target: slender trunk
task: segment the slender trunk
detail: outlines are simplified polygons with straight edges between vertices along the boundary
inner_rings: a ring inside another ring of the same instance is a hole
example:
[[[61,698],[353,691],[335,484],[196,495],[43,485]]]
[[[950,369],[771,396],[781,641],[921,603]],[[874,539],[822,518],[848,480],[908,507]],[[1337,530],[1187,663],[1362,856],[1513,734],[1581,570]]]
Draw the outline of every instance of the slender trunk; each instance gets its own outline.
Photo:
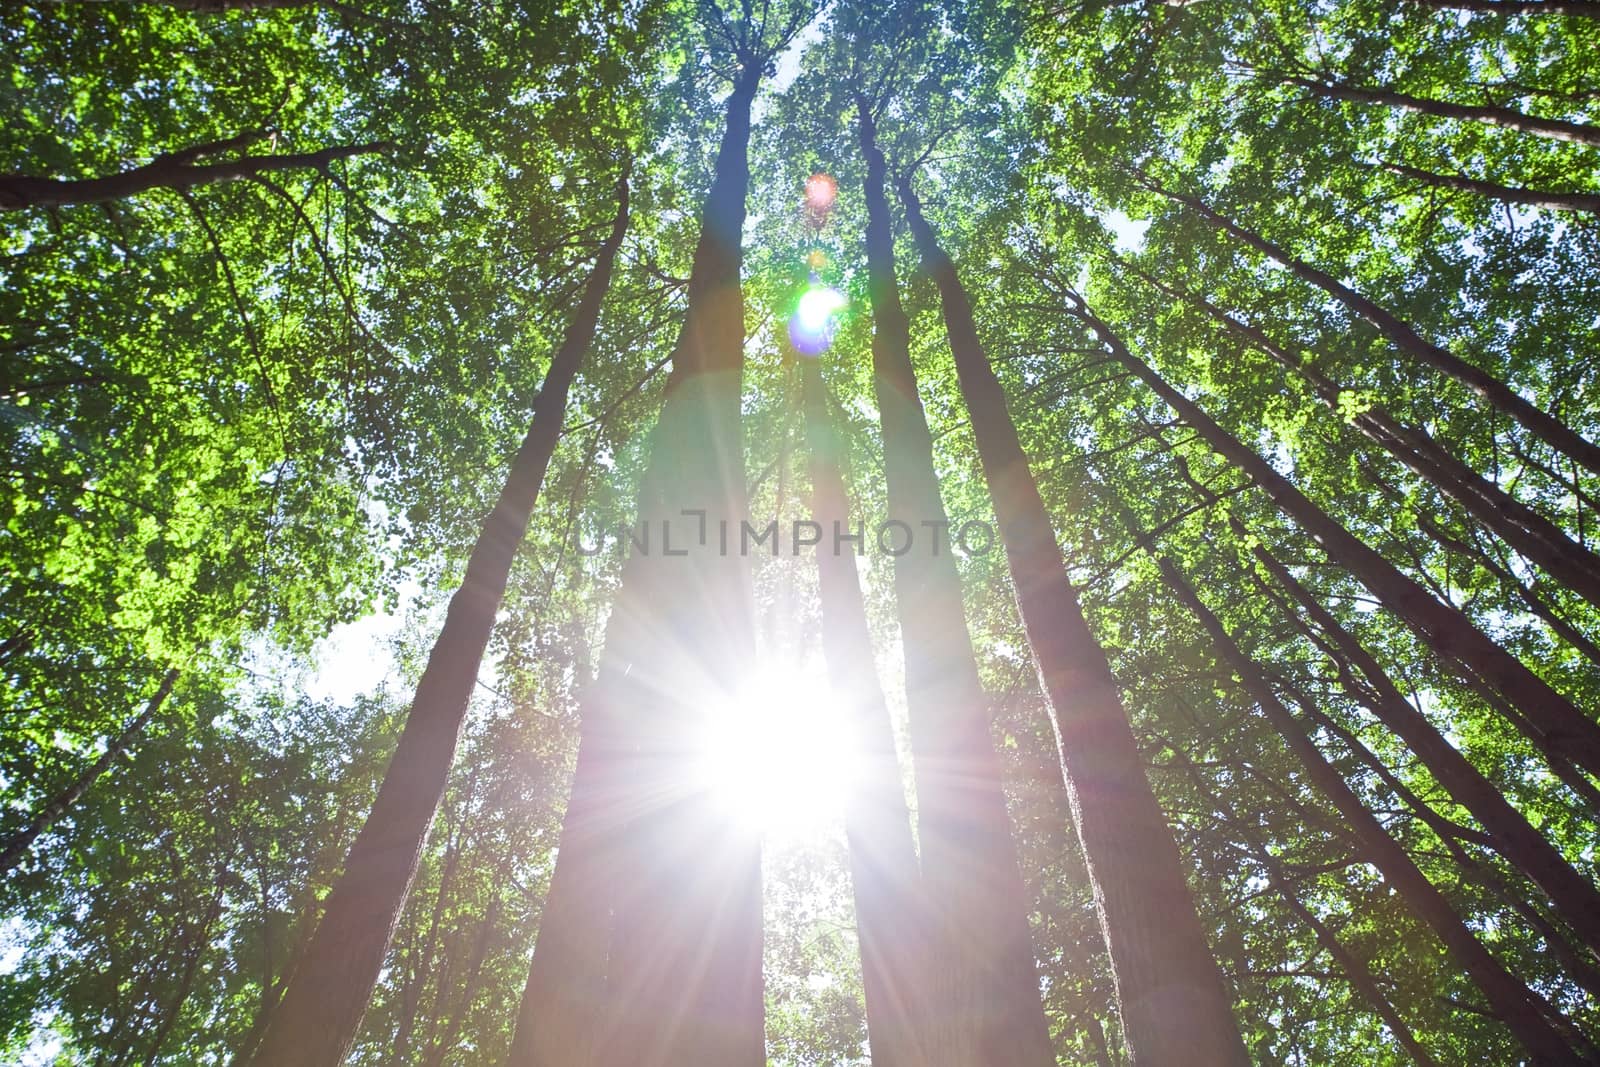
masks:
[[[1543,741],[1584,767],[1600,774],[1600,728],[1515,656],[1484,635],[1459,609],[1438,600],[1316,505],[1266,461],[1219,426],[1204,411],[1132,354],[1105,322],[1096,317],[1076,295],[1069,295],[1073,314],[1080,318],[1122,364],[1149,386],[1216,452],[1233,463],[1314,539],[1333,561],[1351,572],[1443,659],[1465,668],[1468,679],[1475,673],[1505,696],[1520,712],[1519,722],[1532,729],[1535,742]]]
[[[497,895],[491,903],[479,928],[464,978],[463,992],[456,1001],[440,1034],[430,1044],[430,1049],[423,1061],[424,1067],[440,1067],[457,1042],[466,1017],[481,987],[483,971],[494,938],[502,901]]]
[[[1600,19],[1600,4],[1592,0],[1411,0],[1415,3],[1441,10],[1462,11],[1476,13],[1515,15],[1529,14],[1533,15],[1548,14]]]
[[[742,68],[726,104],[726,125],[706,201],[688,289],[688,303],[641,493],[640,513],[662,539],[649,559],[637,553],[614,611],[598,687],[622,749],[609,770],[621,785],[614,804],[628,822],[613,837],[615,857],[604,1010],[599,1018],[596,1060],[607,1067],[755,1067],[764,1061],[760,836],[717,801],[695,767],[711,711],[719,705],[742,709],[765,696],[748,692],[755,634],[749,569],[736,545],[723,549],[723,530],[737,538],[747,511],[740,410],[744,345],[741,235],[745,218],[751,108],[764,63],[752,57]],[[547,1013],[536,1008],[531,1024],[536,1035]]]
[[[1428,924],[1453,958],[1485,996],[1495,1017],[1506,1025],[1539,1065],[1585,1062],[1545,1017],[1549,1005],[1507,970],[1478,941],[1445,897],[1430,883],[1400,845],[1394,841],[1323,755],[1292,714],[1283,706],[1254,662],[1246,656],[1169,560],[1157,560],[1169,589],[1192,611],[1259,708],[1301,762],[1312,785],[1334,806],[1357,836],[1369,860],[1419,919]]]
[[[610,867],[605,858],[605,843],[615,834],[620,815],[609,802],[607,765],[614,764],[620,741],[598,738],[603,699],[597,683],[585,697],[579,752],[551,881],[541,908],[534,951],[517,1018],[513,1040],[504,1063],[508,1067],[587,1067],[592,1061],[600,1011],[605,995],[605,967],[610,918]]]
[[[1600,995],[1600,973],[1590,956],[1576,947],[1528,900],[1525,888],[1510,885],[1497,869],[1468,853],[1461,842],[1467,841],[1480,846],[1494,847],[1488,835],[1459,825],[1442,816],[1395,776],[1360,738],[1317,707],[1309,695],[1280,677],[1278,681],[1315,725],[1338,738],[1345,747],[1378,776],[1389,789],[1437,835],[1447,851],[1469,880],[1489,887],[1499,899],[1524,918],[1557,958],[1568,975],[1593,996]],[[1337,665],[1345,691],[1370,709],[1370,697],[1349,678],[1350,665],[1338,660]]]
[[[1418,516],[1418,528],[1442,548],[1484,569],[1497,578],[1503,586],[1511,590],[1533,615],[1543,621],[1556,636],[1570,645],[1593,664],[1600,667],[1600,648],[1577,628],[1557,614],[1555,608],[1541,597],[1536,585],[1526,582],[1512,572],[1505,561],[1491,557],[1481,546],[1465,542],[1425,516]]]
[[[1549,766],[1553,774],[1587,805],[1591,813],[1600,813],[1600,790],[1589,776],[1566,755],[1555,750],[1547,739],[1496,691],[1473,676],[1469,681],[1492,710],[1514,726],[1534,744]],[[1455,659],[1457,673],[1464,677],[1471,672]]]
[[[150,163],[109,176],[78,180],[62,180],[23,175],[0,175],[0,211],[103,203],[123,199],[158,188],[184,190],[200,185],[227,182],[288,170],[325,170],[337,160],[391,151],[394,146],[381,142],[329,147],[315,152],[241,157],[215,163],[194,163],[189,153],[159,156]]]
[[[160,1061],[160,1054],[180,1019],[182,1010],[192,993],[201,960],[212,944],[212,930],[221,914],[224,906],[224,894],[220,886],[186,951],[183,970],[178,989],[151,1034],[147,1062],[156,1063]]]
[[[1419,1067],[1439,1067],[1439,1063],[1420,1042],[1394,1006],[1381,990],[1370,968],[1339,940],[1333,930],[1310,910],[1293,891],[1294,881],[1261,839],[1245,822],[1229,820],[1233,832],[1239,836],[1251,855],[1267,874],[1268,882],[1298,921],[1311,930],[1317,941],[1341,969],[1352,986],[1386,1025],[1395,1039]],[[1197,770],[1188,759],[1180,756],[1191,782],[1217,813],[1231,810],[1204,782]]]
[[[1554,210],[1593,213],[1600,212],[1600,194],[1575,192],[1558,192],[1507,186],[1497,183],[1454,174],[1442,174],[1391,162],[1381,163],[1382,168],[1425,185],[1467,192],[1502,202]],[[1596,10],[1600,12],[1600,4],[1596,4]]]
[[[105,752],[86,768],[66,787],[50,798],[33,817],[28,825],[11,836],[0,851],[0,877],[5,876],[22,861],[37,838],[54,826],[129,747],[158,713],[169,696],[179,676],[179,669],[173,668],[165,672],[157,689],[141,712],[108,744]]]
[[[467,807],[472,789],[471,784],[464,792],[460,821],[451,828],[449,812],[445,817],[446,838],[444,858],[426,932],[413,953],[409,976],[402,993],[402,1011],[391,1058],[397,1064],[405,1064],[409,1061],[424,992],[430,980],[434,981],[440,999],[447,987],[445,969],[435,964],[444,916],[451,899],[470,815]]]
[[[627,177],[618,186],[619,203],[612,230],[598,252],[593,273],[542,384],[529,431],[511,465],[506,483],[473,549],[461,588],[454,594],[373,808],[350,850],[344,872],[327,898],[323,918],[267,1029],[252,1062],[259,1067],[333,1067],[343,1061],[356,1035],[415,873],[425,839],[447,781],[462,724],[514,558],[524,536],[561,428],[569,388],[593,336],[628,219]]]
[[[808,360],[802,365],[803,393],[813,492],[813,517],[825,533],[817,551],[824,647],[835,696],[848,707],[861,771],[845,808],[846,830],[863,975],[872,1063],[886,1067],[921,1067],[932,1055],[922,1042],[927,915],[891,723],[873,658],[872,642],[854,556],[836,538],[849,535],[849,507],[839,468],[839,445],[827,410],[825,389],[817,363]]]
[[[235,1062],[241,1064],[251,1063],[258,1043],[279,1003],[289,981],[309,947],[320,917],[321,903],[316,897],[315,892],[308,886],[297,914],[300,925],[296,935],[295,942],[281,973],[275,980],[265,983],[261,992],[261,1004],[249,1030],[237,1046]],[[263,925],[263,939],[270,934]]]
[[[868,283],[873,319],[872,355],[883,436],[890,522],[902,523],[906,550],[895,558],[895,588],[904,657],[924,877],[940,960],[928,970],[938,984],[929,1020],[941,1029],[928,1037],[947,1063],[1044,1067],[1054,1063],[1027,920],[1031,904],[1019,870],[986,700],[966,624],[960,579],[949,545],[948,522],[933,464],[932,442],[909,354],[909,324],[898,295],[884,161],[865,101],[857,98],[858,128],[866,163]]]
[[[924,266],[939,287],[944,320],[990,495],[993,501],[1020,614],[1052,712],[1064,778],[1109,954],[1130,1058],[1134,1064],[1170,1064],[1188,1057],[1210,1064],[1247,1063],[1226,986],[1214,960],[1184,878],[1182,862],[1167,822],[1145,775],[1141,756],[1104,652],[1087,625],[1000,384],[977,335],[970,302],[952,260],[939,245],[908,179],[901,181],[901,195]]]
[[[1215,210],[1201,200],[1164,189],[1143,175],[1138,175],[1147,189],[1191,209],[1215,226],[1282,265],[1301,280],[1328,293],[1360,317],[1369,322],[1402,351],[1464,385],[1497,410],[1523,425],[1527,430],[1590,471],[1600,474],[1600,448],[1526,399],[1490,373],[1425,340],[1409,324],[1325,272],[1314,267]]]
[[[1373,693],[1370,710],[1411,749],[1450,796],[1477,819],[1490,836],[1493,847],[1543,889],[1585,944],[1600,953],[1600,893],[1591,881],[1574,869],[1562,855],[1454,745],[1450,744],[1421,712],[1409,703],[1375,657],[1258,541],[1251,547],[1254,558],[1288,592],[1343,656],[1363,673]],[[1229,520],[1242,543],[1251,543],[1247,531],[1234,519]]]
[[[1375,404],[1349,418],[1355,428],[1462,507],[1518,551],[1595,606],[1600,607],[1600,557],[1572,540],[1562,529],[1478,473],[1438,443],[1424,430],[1402,424]],[[1125,267],[1165,294],[1189,302],[1288,369],[1306,379],[1319,399],[1336,412],[1340,410],[1341,386],[1321,373],[1314,363],[1302,361],[1254,327],[1217,308],[1202,297],[1184,295],[1143,271],[1124,263]]]
[[[1334,99],[1393,107],[1437,118],[1483,123],[1545,138],[1585,145],[1600,147],[1600,127],[1569,121],[1536,117],[1510,108],[1487,105],[1463,105],[1405,94],[1391,89],[1362,87],[1343,82],[1327,82],[1292,75],[1280,76],[1282,82],[1305,89],[1315,94]]]

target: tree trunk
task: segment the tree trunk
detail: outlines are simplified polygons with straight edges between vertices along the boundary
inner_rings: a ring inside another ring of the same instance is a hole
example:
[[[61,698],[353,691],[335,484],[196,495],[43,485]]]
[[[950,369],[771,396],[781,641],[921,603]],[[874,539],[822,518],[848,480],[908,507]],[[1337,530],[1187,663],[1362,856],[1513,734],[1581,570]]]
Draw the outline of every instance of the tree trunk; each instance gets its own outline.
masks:
[[[835,698],[847,706],[861,769],[844,811],[863,976],[872,1062],[883,1067],[921,1067],[934,1055],[923,1043],[927,915],[890,717],[876,672],[867,617],[854,556],[828,537],[850,532],[848,499],[839,469],[839,445],[827,409],[825,388],[816,361],[802,362],[803,394],[813,493],[813,517],[825,533],[817,550],[824,647]]]
[[[744,346],[744,304],[740,281],[751,109],[765,62],[749,57],[726,103],[726,124],[706,200],[688,288],[688,303],[640,497],[640,515],[662,538],[652,556],[635,553],[612,615],[597,690],[607,729],[622,745],[605,770],[619,786],[609,806],[626,823],[602,844],[615,858],[606,877],[612,912],[607,942],[605,1003],[589,1033],[597,1035],[594,1060],[606,1067],[755,1067],[764,1062],[760,837],[717,801],[696,767],[711,709],[766,698],[748,691],[755,633],[749,569],[736,544],[723,551],[723,530],[737,538],[747,512],[740,411]],[[535,1037],[549,1021],[554,1005],[542,1003],[524,1015]]]
[[[1506,186],[1501,184],[1454,174],[1440,174],[1401,164],[1386,162],[1381,164],[1382,168],[1429,186],[1463,191],[1499,201],[1559,211],[1600,213],[1600,194],[1590,193],[1548,191]]]
[[[1266,873],[1270,884],[1296,919],[1312,931],[1318,943],[1339,966],[1352,986],[1386,1025],[1395,1039],[1419,1067],[1440,1067],[1438,1062],[1419,1041],[1394,1006],[1381,990],[1370,968],[1339,941],[1333,930],[1313,913],[1295,894],[1292,880],[1258,835],[1241,821],[1229,819],[1228,823]],[[1190,780],[1216,813],[1225,813],[1231,810],[1204,782],[1197,770],[1187,758],[1179,755]]]
[[[1167,585],[1198,619],[1219,651],[1264,714],[1302,764],[1312,785],[1335,807],[1362,843],[1367,857],[1418,918],[1430,926],[1456,962],[1486,996],[1494,1016],[1504,1022],[1538,1065],[1585,1062],[1544,1016],[1549,1009],[1542,999],[1502,966],[1474,936],[1442,894],[1426,878],[1400,845],[1394,841],[1326,759],[1290,712],[1279,701],[1253,661],[1246,656],[1169,560],[1157,559]]]
[[[1144,772],[1142,759],[1103,649],[1089,630],[998,380],[978,337],[970,303],[952,260],[937,242],[908,178],[903,180],[900,193],[925,268],[938,285],[945,324],[989,491],[994,504],[1020,614],[1052,712],[1064,778],[1109,954],[1130,1060],[1136,1064],[1178,1063],[1186,1057],[1210,1064],[1248,1063],[1226,988],[1193,905],[1176,845]]]
[[[1268,463],[1211,420],[1200,407],[1161,378],[1151,367],[1133,355],[1114,332],[1074,294],[1067,294],[1074,315],[1081,319],[1117,360],[1148,385],[1216,452],[1233,463],[1314,539],[1333,561],[1351,572],[1442,658],[1461,668],[1470,682],[1475,673],[1505,696],[1522,714],[1519,721],[1533,730],[1536,743],[1542,741],[1594,773],[1600,773],[1600,728],[1518,659],[1484,635],[1458,608],[1442,603],[1328,515]]]
[[[1413,96],[1385,88],[1368,88],[1341,82],[1327,82],[1285,74],[1279,80],[1328,98],[1387,106],[1442,119],[1479,122],[1545,138],[1590,146],[1600,147],[1600,127],[1562,120],[1542,118],[1508,108],[1488,105],[1465,105]]]
[[[618,185],[618,208],[610,233],[598,252],[593,272],[543,382],[529,430],[512,463],[504,488],[471,553],[463,583],[451,600],[445,622],[420,681],[410,713],[369,816],[351,848],[344,872],[327,898],[324,916],[272,1019],[252,1062],[259,1067],[333,1067],[343,1061],[354,1039],[418,865],[421,851],[449,774],[462,724],[515,555],[523,538],[561,430],[569,387],[592,339],[628,219],[627,176]]]
[[[1543,889],[1581,939],[1600,954],[1600,894],[1590,880],[1577,872],[1561,854],[1455,746],[1451,745],[1422,713],[1408,702],[1381,665],[1295,577],[1258,542],[1252,548],[1253,556],[1294,599],[1348,661],[1354,664],[1367,679],[1373,693],[1369,709],[1412,750],[1451,797],[1477,819],[1490,836],[1493,847]],[[1247,531],[1234,519],[1231,526],[1241,541],[1249,540]]]
[[[616,718],[607,714],[602,678],[585,694],[579,749],[555,865],[539,917],[535,946],[505,1067],[588,1067],[593,1060],[605,993],[615,858],[608,854],[623,821],[617,770],[623,742],[601,723]],[[616,627],[610,626],[605,644],[608,650],[616,645]],[[627,595],[630,576],[625,568],[622,596]]]
[[[1296,704],[1319,727],[1334,735],[1364,764],[1372,770],[1386,786],[1438,836],[1443,845],[1469,880],[1489,887],[1497,897],[1524,918],[1557,957],[1568,976],[1594,996],[1600,995],[1600,972],[1585,951],[1575,947],[1528,899],[1524,887],[1509,885],[1496,868],[1468,853],[1461,842],[1493,847],[1488,835],[1455,823],[1436,812],[1393,774],[1361,739],[1316,706],[1307,694],[1280,677],[1277,682],[1292,695]],[[1345,691],[1370,708],[1369,697],[1349,679],[1349,666],[1341,661],[1337,664]]]
[[[23,829],[10,836],[0,853],[0,877],[5,876],[23,860],[34,842],[59,821],[94,783],[128,748],[160,710],[172,691],[180,672],[176,667],[165,672],[157,689],[141,712],[109,743],[105,752],[79,774],[72,783],[50,798]]]
[[[1535,584],[1525,581],[1510,570],[1506,561],[1494,558],[1480,545],[1465,542],[1426,517],[1418,516],[1418,528],[1439,546],[1486,570],[1493,575],[1560,639],[1570,645],[1593,664],[1600,667],[1600,647],[1558,614],[1551,604],[1542,599]]]
[[[440,1033],[430,1043],[430,1048],[423,1061],[424,1067],[441,1067],[458,1040],[467,1015],[482,985],[483,969],[493,942],[502,902],[498,894],[491,902],[480,925],[466,969],[462,993],[455,1003]]]
[[[1051,1067],[1055,1062],[1041,999],[1027,916],[1031,906],[1018,866],[999,764],[990,732],[989,713],[965,619],[960,578],[944,531],[950,530],[933,464],[932,443],[909,354],[909,323],[899,301],[883,158],[866,101],[857,98],[858,130],[866,163],[868,283],[873,319],[872,353],[885,456],[889,521],[905,524],[888,532],[906,549],[895,558],[895,587],[904,658],[924,878],[940,961],[928,969],[938,986],[929,1015],[929,1040],[947,1063]]]
[[[294,169],[326,170],[333,161],[393,150],[393,146],[383,142],[331,147],[308,153],[240,157],[217,163],[193,164],[197,155],[210,154],[238,140],[202,146],[174,154],[159,156],[148,164],[105,177],[77,180],[62,180],[22,175],[0,175],[0,211],[102,203],[123,199],[158,188],[185,190],[198,185],[226,182]]]
[[[1466,510],[1507,543],[1593,605],[1600,608],[1600,557],[1572,540],[1561,528],[1500,488],[1445,449],[1424,430],[1402,424],[1376,405],[1351,417],[1350,422],[1360,432]],[[1310,363],[1301,361],[1256,328],[1217,308],[1202,297],[1183,294],[1140,269],[1122,261],[1124,267],[1169,297],[1188,301],[1289,370],[1303,377],[1326,405],[1338,412],[1343,389]]]
[[[1299,279],[1329,294],[1376,328],[1400,350],[1457,381],[1555,449],[1595,473],[1600,473],[1600,446],[1596,446],[1483,369],[1461,359],[1445,349],[1426,341],[1407,323],[1349,287],[1219,213],[1199,199],[1166,190],[1142,174],[1135,172],[1145,188],[1191,209],[1217,227],[1285,267]]]

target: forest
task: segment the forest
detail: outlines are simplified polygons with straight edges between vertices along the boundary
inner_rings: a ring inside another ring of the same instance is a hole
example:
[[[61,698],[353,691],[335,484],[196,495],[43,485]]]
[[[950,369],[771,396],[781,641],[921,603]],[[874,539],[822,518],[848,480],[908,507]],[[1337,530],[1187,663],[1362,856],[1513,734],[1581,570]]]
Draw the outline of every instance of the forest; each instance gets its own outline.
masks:
[[[1600,0],[0,0],[0,1063],[440,1067],[1168,1067],[1600,1063]]]

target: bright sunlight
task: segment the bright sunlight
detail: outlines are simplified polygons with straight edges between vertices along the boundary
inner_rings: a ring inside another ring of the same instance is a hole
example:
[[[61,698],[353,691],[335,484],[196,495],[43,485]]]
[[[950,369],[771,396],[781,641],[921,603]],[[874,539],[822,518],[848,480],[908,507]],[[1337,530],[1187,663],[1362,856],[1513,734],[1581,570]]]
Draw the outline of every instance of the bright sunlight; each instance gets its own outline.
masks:
[[[821,670],[787,666],[762,666],[744,686],[739,698],[717,706],[707,716],[699,777],[728,813],[760,831],[771,841],[796,840],[827,832],[841,822],[846,794],[855,786],[860,762],[849,720]]]

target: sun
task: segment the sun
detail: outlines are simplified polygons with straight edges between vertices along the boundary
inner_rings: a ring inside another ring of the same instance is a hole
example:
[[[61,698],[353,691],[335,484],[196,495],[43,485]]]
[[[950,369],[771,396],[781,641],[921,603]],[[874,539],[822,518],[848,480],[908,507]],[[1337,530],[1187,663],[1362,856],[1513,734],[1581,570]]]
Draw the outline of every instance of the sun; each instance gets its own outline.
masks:
[[[721,702],[707,712],[699,755],[698,780],[727,815],[762,833],[769,841],[793,841],[828,832],[841,825],[848,793],[856,786],[860,762],[854,735],[842,706],[820,670],[792,666],[766,666],[757,670],[740,689],[738,698]]]
[[[836,289],[813,282],[799,298],[788,324],[789,339],[798,352],[807,356],[818,356],[830,346],[839,327],[841,314],[848,305],[848,299]]]

